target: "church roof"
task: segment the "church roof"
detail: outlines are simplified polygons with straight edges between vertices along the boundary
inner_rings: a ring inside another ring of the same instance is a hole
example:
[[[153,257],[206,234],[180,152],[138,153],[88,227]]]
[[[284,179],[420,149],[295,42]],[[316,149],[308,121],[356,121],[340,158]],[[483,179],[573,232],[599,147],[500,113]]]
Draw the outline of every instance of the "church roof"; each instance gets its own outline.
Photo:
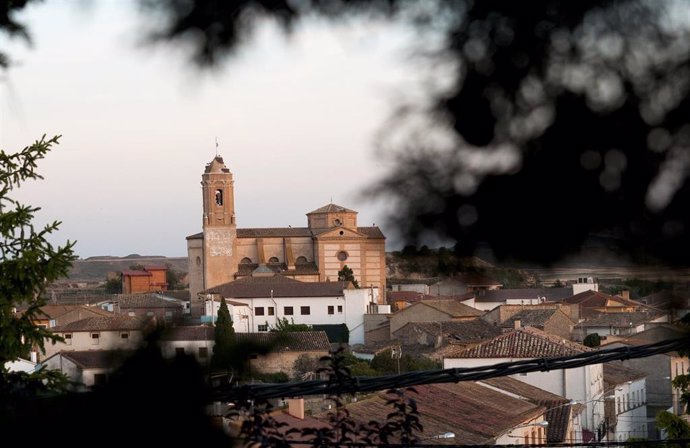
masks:
[[[307,213],[307,215],[315,214],[330,213],[347,212],[345,213],[357,213],[356,211],[331,203]]]
[[[277,237],[313,237],[317,233],[306,227],[287,227],[285,228],[237,228],[237,238]],[[372,226],[370,227],[357,227],[357,231],[368,238],[377,239],[386,239],[378,226]],[[203,239],[203,231],[186,237],[187,240],[198,239]],[[314,229],[320,231],[323,229]]]
[[[303,282],[278,275],[267,277],[246,277],[227,283],[210,288],[206,292],[218,294],[225,298],[238,298],[295,297],[336,297],[343,296],[343,290],[350,288],[350,283],[342,281],[326,282]]]

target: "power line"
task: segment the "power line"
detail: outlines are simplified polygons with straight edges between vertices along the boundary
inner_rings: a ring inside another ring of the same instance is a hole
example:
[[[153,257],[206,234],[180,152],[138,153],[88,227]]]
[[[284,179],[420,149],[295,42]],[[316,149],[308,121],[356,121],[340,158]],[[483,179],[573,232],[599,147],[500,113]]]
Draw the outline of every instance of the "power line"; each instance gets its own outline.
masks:
[[[438,383],[455,383],[461,381],[473,381],[523,373],[567,369],[619,360],[637,359],[687,348],[690,344],[690,336],[678,339],[666,340],[655,343],[632,347],[628,346],[581,353],[576,355],[553,358],[542,358],[500,363],[492,365],[466,368],[457,368],[429,371],[420,371],[376,377],[345,377],[336,382],[332,380],[314,380],[298,382],[274,384],[256,384],[236,386],[222,385],[214,389],[214,398],[219,401],[254,400],[264,400],[274,398],[285,398],[312,395],[326,395],[362,392],[368,392]]]

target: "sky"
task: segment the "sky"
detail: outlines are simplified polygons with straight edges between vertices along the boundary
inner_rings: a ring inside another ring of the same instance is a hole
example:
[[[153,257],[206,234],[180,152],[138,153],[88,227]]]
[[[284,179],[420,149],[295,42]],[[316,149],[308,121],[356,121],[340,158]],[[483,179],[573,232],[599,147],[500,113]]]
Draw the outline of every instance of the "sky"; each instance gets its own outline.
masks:
[[[420,67],[409,60],[414,33],[398,24],[354,22],[335,26],[314,20],[308,21],[287,37],[268,21],[236,55],[216,71],[198,71],[182,47],[142,45],[146,24],[133,2],[109,0],[94,3],[52,0],[30,6],[17,17],[28,26],[33,45],[0,36],[0,46],[15,63],[0,79],[0,149],[14,153],[45,135],[63,135],[58,146],[37,167],[44,180],[27,182],[12,196],[41,209],[35,222],[63,221],[59,231],[50,240],[56,244],[77,240],[75,251],[79,257],[140,255],[186,256],[186,236],[201,231],[201,172],[218,150],[235,179],[235,204],[238,227],[306,227],[306,213],[331,202],[357,210],[359,226],[379,225],[388,237],[387,250],[396,248],[394,230],[385,226],[385,202],[372,200],[365,190],[388,171],[389,165],[376,148],[375,141],[398,101],[419,81]]]

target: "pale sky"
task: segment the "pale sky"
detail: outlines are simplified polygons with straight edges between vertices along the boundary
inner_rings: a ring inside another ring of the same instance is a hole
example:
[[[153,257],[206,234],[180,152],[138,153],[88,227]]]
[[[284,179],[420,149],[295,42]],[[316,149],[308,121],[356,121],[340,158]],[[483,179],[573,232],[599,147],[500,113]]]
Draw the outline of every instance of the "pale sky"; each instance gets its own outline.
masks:
[[[41,209],[38,222],[62,220],[61,230],[51,241],[77,240],[76,253],[81,257],[128,254],[186,256],[185,236],[201,231],[201,176],[205,164],[215,156],[215,137],[219,142],[219,151],[235,178],[235,202],[238,227],[306,227],[305,213],[332,202],[359,211],[359,226],[378,224],[389,238],[387,250],[392,250],[392,229],[385,228],[383,206],[360,198],[359,193],[387,171],[384,161],[375,154],[374,140],[402,93],[410,90],[419,72],[409,61],[409,47],[415,36],[408,30],[381,23],[332,26],[312,21],[286,39],[274,26],[264,26],[248,46],[216,72],[198,72],[180,47],[143,47],[137,43],[143,34],[142,17],[129,2],[108,0],[89,7],[88,2],[51,0],[30,7],[18,17],[28,25],[34,47],[0,36],[0,45],[16,63],[0,81],[0,147],[9,153],[19,150],[44,134],[63,134],[61,142],[38,167],[45,180],[27,184],[13,195]]]

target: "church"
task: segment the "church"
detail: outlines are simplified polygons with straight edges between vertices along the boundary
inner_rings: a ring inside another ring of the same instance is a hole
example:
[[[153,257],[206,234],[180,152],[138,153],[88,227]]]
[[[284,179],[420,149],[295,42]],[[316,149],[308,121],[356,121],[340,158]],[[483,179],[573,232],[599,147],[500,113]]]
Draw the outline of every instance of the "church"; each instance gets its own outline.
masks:
[[[216,156],[205,168],[201,182],[203,203],[202,232],[187,237],[190,292],[192,298],[196,298],[200,292],[250,275],[257,270],[269,269],[282,276],[305,282],[317,282],[336,281],[340,270],[347,264],[361,288],[373,287],[385,292],[386,267],[385,248],[385,237],[377,226],[358,227],[356,211],[331,203],[307,213],[307,227],[237,228],[234,206],[234,177],[220,156]]]

